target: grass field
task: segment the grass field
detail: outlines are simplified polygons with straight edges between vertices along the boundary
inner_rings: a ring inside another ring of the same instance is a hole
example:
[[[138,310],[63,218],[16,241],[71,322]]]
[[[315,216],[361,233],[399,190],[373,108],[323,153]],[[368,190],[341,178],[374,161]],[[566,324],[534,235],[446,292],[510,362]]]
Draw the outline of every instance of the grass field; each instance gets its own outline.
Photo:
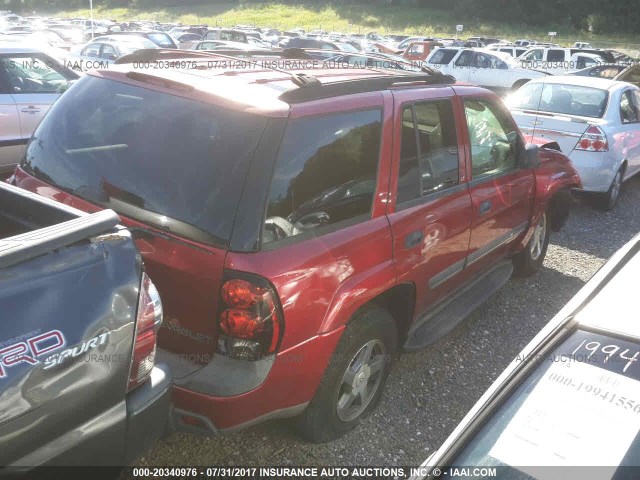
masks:
[[[94,17],[121,20],[145,19],[166,22],[180,22],[186,24],[202,24],[228,26],[239,24],[249,24],[284,29],[299,27],[309,30],[319,28],[329,31],[365,32],[420,34],[448,37],[455,36],[455,24],[464,24],[463,38],[476,35],[493,36],[507,39],[526,38],[545,40],[549,31],[557,31],[556,43],[567,44],[577,40],[590,41],[604,47],[616,44],[631,45],[640,41],[636,35],[604,37],[586,33],[573,31],[550,22],[545,28],[532,28],[523,23],[506,25],[500,22],[480,22],[467,18],[457,18],[449,12],[422,7],[360,4],[334,5],[317,1],[297,4],[265,3],[223,3],[208,5],[194,5],[182,4],[178,6],[141,9],[124,8],[106,9],[99,6],[99,0],[94,0]],[[46,13],[68,17],[89,17],[89,9],[54,11]]]

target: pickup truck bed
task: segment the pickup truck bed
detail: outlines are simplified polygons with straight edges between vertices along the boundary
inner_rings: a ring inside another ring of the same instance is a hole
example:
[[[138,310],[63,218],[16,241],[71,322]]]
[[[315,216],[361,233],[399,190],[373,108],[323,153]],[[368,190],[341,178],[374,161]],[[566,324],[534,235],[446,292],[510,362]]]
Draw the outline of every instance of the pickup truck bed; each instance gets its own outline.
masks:
[[[40,465],[125,465],[131,462],[163,433],[169,413],[171,375],[166,366],[156,365],[144,383],[128,388],[139,306],[144,284],[141,259],[129,232],[119,225],[119,217],[111,210],[87,214],[9,185],[0,184],[0,466],[28,469]]]

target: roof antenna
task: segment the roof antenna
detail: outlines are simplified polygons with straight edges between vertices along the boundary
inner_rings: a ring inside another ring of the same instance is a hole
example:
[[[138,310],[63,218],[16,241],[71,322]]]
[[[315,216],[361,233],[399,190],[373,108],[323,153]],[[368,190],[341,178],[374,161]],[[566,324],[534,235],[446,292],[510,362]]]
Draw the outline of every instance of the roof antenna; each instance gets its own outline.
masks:
[[[538,119],[542,98],[542,96],[546,85],[543,81],[542,84],[542,88],[540,92],[540,96],[537,108],[536,107],[535,118],[533,124],[533,129],[531,142],[533,143],[533,140],[535,136],[535,132],[538,124]]]

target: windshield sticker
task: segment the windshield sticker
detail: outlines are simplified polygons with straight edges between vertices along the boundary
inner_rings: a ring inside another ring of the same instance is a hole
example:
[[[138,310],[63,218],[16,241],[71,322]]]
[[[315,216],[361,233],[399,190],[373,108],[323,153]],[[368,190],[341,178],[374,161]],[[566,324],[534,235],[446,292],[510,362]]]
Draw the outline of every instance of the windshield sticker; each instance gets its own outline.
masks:
[[[640,382],[616,372],[596,367],[588,361],[584,363],[569,358],[562,362],[554,362],[537,384],[498,439],[488,454],[494,458],[538,479],[554,478],[554,470],[534,468],[542,466],[612,466],[609,473],[598,470],[599,478],[611,478],[640,429]],[[625,371],[633,364],[635,356],[605,344],[594,341],[582,343],[573,354],[581,351],[587,355],[600,353],[602,362],[611,361],[617,354],[621,371]],[[603,443],[593,440],[607,438],[607,448],[603,448]]]

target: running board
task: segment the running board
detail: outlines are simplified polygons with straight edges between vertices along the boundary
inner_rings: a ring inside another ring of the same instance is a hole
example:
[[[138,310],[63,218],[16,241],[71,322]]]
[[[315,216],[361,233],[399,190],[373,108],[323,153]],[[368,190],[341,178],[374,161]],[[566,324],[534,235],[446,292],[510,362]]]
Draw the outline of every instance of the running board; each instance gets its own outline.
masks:
[[[408,338],[404,346],[405,351],[415,351],[428,347],[449,333],[462,321],[487,300],[509,280],[513,271],[513,264],[510,260],[499,263],[490,271],[479,277],[442,304],[416,320],[408,334]]]

